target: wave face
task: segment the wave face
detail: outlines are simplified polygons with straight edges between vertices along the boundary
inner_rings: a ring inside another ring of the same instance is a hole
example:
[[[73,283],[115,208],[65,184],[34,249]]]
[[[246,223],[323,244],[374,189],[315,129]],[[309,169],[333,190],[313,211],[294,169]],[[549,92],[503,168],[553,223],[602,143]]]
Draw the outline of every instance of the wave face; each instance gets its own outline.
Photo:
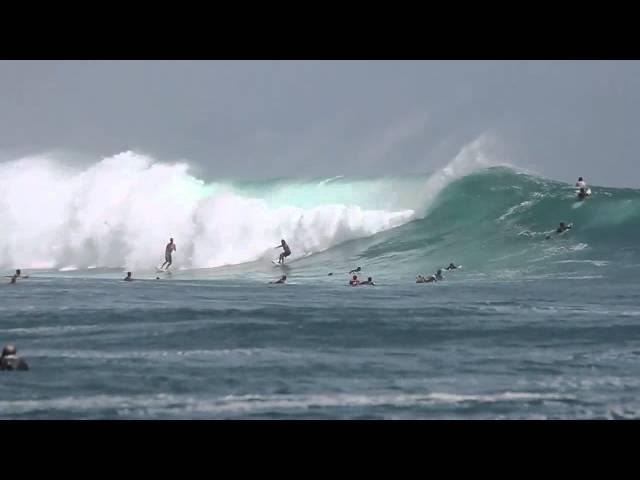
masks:
[[[167,238],[174,237],[178,248],[174,262],[175,270],[206,269],[224,266],[263,263],[277,257],[279,240],[284,237],[292,247],[291,267],[310,274],[361,264],[383,276],[399,272],[426,273],[453,260],[479,272],[534,272],[577,261],[601,266],[613,262],[635,262],[640,231],[640,190],[592,187],[593,197],[584,202],[576,202],[574,189],[570,185],[520,173],[509,167],[492,167],[477,146],[471,145],[443,169],[431,175],[407,177],[305,179],[207,183],[191,175],[186,164],[163,164],[130,152],[105,159],[84,170],[74,170],[48,159],[24,159],[0,164],[0,222],[4,232],[0,256],[0,268],[50,269],[64,271],[103,268],[151,269],[162,262]],[[573,222],[576,228],[562,237],[545,238],[562,221]]]
[[[429,273],[452,262],[464,265],[466,272],[508,278],[520,275],[546,276],[566,272],[593,272],[608,266],[620,271],[640,264],[640,190],[592,187],[593,196],[582,202],[576,199],[575,188],[567,184],[521,173],[509,167],[490,167],[453,181],[441,191],[424,218],[417,218],[398,228],[350,246],[353,261],[367,264],[370,271]],[[574,229],[562,235],[556,235],[555,230],[561,221],[574,224]]]

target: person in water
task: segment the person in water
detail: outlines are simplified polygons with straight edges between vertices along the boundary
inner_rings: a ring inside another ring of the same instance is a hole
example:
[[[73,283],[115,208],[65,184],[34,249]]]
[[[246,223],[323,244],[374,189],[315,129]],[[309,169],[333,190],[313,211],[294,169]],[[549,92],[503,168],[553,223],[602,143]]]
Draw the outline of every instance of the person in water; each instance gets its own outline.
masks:
[[[29,276],[23,276],[20,269],[17,269],[14,275],[10,276],[10,282],[11,284],[15,284],[17,281],[17,279],[22,279],[29,278]]]
[[[436,276],[434,275],[429,276],[428,278],[423,276],[424,275],[418,275],[416,278],[416,283],[429,283],[436,282],[437,280]]]
[[[350,271],[349,274],[360,273],[361,271],[361,267],[358,266],[356,269]]]
[[[289,256],[291,255],[291,251],[288,245],[284,239],[281,239],[281,245],[280,245],[274,248],[283,248],[283,252],[279,255],[279,259],[277,263],[284,264],[284,259]]]
[[[460,268],[453,263],[450,263],[446,268],[447,271],[456,270],[454,269]]]
[[[165,261],[160,268],[161,270],[166,264],[166,271],[171,266],[172,262],[172,253],[177,250],[173,238],[170,238],[170,240],[165,249]]]
[[[360,284],[360,282],[358,279],[357,275],[353,275],[352,279],[350,280],[349,285],[354,286],[356,286]]]
[[[27,364],[24,360],[17,356],[17,349],[12,345],[8,345],[3,348],[1,357],[0,358],[0,370],[5,371],[11,371],[20,370],[25,371],[30,369]]]
[[[122,280],[126,281],[133,281],[132,274],[132,272],[127,272],[127,276]]]
[[[375,284],[372,279],[372,277],[368,277],[368,278],[366,281],[360,282],[359,286],[360,285],[368,285],[375,286]]]
[[[567,225],[563,222],[560,222],[559,226],[556,231],[557,234],[563,233],[566,231],[571,229],[573,224]]]
[[[435,275],[435,278],[440,281],[441,280],[445,279],[444,278],[442,274],[442,269],[438,269]]]
[[[284,274],[281,278],[276,281],[274,281],[268,282],[271,284],[282,284],[286,283],[287,276],[285,275]]]

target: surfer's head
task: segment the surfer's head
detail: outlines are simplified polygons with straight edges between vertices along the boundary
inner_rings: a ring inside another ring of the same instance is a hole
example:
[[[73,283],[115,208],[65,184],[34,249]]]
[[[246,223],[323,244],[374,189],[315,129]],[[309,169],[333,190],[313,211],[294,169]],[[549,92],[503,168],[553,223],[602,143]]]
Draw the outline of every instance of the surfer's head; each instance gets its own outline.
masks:
[[[372,277],[368,277],[368,282],[372,282]]]
[[[16,272],[17,275],[20,275],[21,274],[21,270],[19,269],[17,269]]]
[[[17,354],[17,350],[15,346],[11,345],[8,345],[4,347],[2,351],[2,357],[5,357],[11,355],[15,355]]]
[[[355,280],[353,281],[357,280],[357,275],[353,275],[352,280]]]
[[[583,177],[579,177],[578,180],[579,181],[583,181]]]
[[[172,238],[170,238],[170,243],[173,243],[174,239]]]
[[[287,279],[287,276],[285,275],[284,274],[281,278],[283,281]]]

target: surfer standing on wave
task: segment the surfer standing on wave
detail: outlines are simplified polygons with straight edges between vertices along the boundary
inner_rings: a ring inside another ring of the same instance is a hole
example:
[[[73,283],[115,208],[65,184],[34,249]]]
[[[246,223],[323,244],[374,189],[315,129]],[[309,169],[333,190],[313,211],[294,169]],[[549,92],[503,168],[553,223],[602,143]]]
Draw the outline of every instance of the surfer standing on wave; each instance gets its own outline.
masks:
[[[577,182],[575,186],[579,189],[578,194],[578,198],[583,201],[586,197],[590,196],[591,192],[588,188],[585,181],[584,182],[583,177],[579,177]]]
[[[161,270],[165,265],[166,264],[167,265],[166,270],[171,266],[172,262],[172,252],[176,250],[176,246],[173,240],[173,238],[170,238],[170,240],[165,249],[165,261],[160,268]]]
[[[274,248],[283,248],[284,251],[280,254],[279,258],[278,263],[283,264],[284,264],[284,259],[289,256],[291,255],[291,251],[288,245],[284,239],[281,239],[281,245],[280,245]]]

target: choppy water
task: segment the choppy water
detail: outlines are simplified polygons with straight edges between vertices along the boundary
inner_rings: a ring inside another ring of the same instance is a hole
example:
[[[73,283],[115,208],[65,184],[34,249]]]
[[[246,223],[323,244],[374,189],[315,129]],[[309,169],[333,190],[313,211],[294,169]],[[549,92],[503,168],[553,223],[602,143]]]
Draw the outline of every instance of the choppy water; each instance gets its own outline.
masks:
[[[0,289],[0,340],[14,342],[31,367],[31,372],[3,372],[0,399],[0,418],[335,418],[344,419],[461,418],[636,418],[640,409],[640,309],[635,288],[615,281],[615,277],[512,280],[466,279],[457,272],[436,285],[404,284],[354,288],[345,286],[342,278],[274,287],[255,282],[201,280],[123,282],[119,280],[76,278],[33,278]]]

